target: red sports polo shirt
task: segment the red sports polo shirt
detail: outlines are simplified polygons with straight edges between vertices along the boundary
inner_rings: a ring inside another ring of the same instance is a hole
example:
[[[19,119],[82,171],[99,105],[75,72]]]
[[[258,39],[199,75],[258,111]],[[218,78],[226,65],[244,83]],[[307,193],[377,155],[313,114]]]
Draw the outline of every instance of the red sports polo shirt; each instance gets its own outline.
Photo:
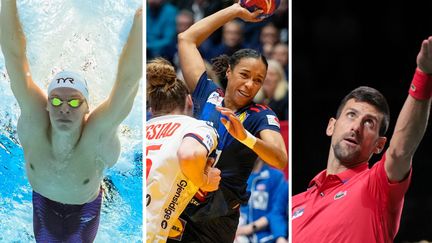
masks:
[[[385,153],[381,160],[369,170],[367,162],[336,175],[327,175],[325,170],[321,172],[310,182],[308,190],[293,197],[292,202],[293,213],[292,220],[293,243],[314,242],[347,242],[351,243],[362,242],[392,242],[398,230],[404,201],[404,196],[409,186],[411,178],[411,171],[406,179],[398,183],[389,183],[384,167]]]

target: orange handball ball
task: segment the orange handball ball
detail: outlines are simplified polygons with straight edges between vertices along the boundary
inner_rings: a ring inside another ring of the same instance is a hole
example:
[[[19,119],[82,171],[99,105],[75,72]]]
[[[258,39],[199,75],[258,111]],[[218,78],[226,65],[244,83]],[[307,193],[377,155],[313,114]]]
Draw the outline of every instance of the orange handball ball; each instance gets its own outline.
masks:
[[[263,14],[262,12],[258,17],[259,18],[266,18],[272,15],[279,6],[281,1],[282,0],[240,0],[239,3],[241,6],[247,9],[251,12],[252,12],[258,9],[263,10]]]

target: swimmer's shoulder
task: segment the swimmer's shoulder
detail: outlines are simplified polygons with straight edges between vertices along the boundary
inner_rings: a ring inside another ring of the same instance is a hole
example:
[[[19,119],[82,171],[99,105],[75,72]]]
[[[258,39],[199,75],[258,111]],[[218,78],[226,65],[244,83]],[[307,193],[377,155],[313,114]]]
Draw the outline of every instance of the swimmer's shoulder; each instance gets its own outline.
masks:
[[[21,116],[18,120],[17,126],[17,130],[18,138],[22,146],[25,148],[29,146],[39,145],[39,146],[47,144],[48,146],[49,142],[48,135],[49,128],[49,124],[40,125],[32,123],[30,120],[23,118],[22,120]]]

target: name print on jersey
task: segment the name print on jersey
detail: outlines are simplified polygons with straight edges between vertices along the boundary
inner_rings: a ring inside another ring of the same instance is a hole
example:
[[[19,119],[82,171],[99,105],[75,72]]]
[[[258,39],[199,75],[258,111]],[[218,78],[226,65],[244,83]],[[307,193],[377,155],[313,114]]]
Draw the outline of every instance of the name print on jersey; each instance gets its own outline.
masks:
[[[147,126],[146,131],[146,138],[149,140],[154,139],[158,139],[171,136],[181,125],[180,123],[168,122],[169,123],[159,124]]]

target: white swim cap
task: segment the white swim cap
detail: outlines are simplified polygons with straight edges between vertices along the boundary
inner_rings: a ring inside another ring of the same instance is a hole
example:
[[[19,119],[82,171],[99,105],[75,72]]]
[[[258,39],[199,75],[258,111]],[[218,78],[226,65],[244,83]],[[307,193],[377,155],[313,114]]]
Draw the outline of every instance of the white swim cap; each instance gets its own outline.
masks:
[[[77,73],[69,71],[62,71],[58,73],[57,73],[53,79],[48,87],[48,94],[50,94],[52,90],[63,87],[70,88],[74,89],[78,91],[84,96],[87,101],[89,97],[89,94],[86,81],[82,76]]]

